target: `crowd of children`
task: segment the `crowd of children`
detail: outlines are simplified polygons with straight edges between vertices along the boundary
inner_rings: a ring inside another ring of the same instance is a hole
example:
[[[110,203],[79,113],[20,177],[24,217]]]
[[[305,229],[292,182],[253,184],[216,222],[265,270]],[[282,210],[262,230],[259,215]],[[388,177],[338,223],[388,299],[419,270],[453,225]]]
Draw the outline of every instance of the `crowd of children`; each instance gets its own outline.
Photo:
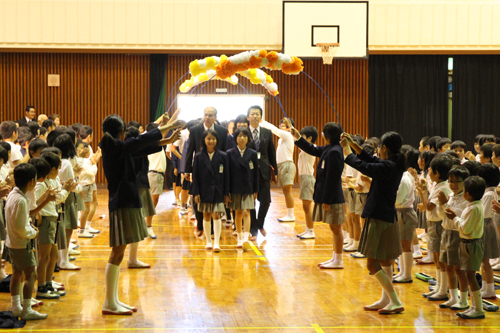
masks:
[[[296,236],[301,240],[315,239],[314,222],[327,222],[332,232],[333,258],[319,264],[320,269],[343,269],[343,251],[358,259],[366,258],[368,270],[382,287],[381,299],[363,309],[383,314],[400,313],[405,309],[392,283],[413,283],[413,265],[434,264],[436,269],[431,290],[422,294],[428,301],[441,301],[440,308],[462,311],[456,315],[464,319],[485,318],[482,300],[496,298],[493,272],[500,269],[500,207],[497,191],[500,181],[500,145],[494,135],[477,135],[474,146],[477,156],[468,150],[465,142],[435,137],[423,137],[418,148],[403,144],[403,138],[396,132],[385,133],[380,139],[348,135],[337,122],[326,123],[322,130],[325,146],[315,146],[319,133],[314,126],[306,126],[297,131],[293,119],[284,118],[278,127],[259,119],[250,121],[250,110],[262,110],[252,106],[247,115],[238,116],[230,133],[213,124],[215,108],[205,108],[205,122],[193,121],[186,124],[178,120],[179,110],[171,117],[162,116],[144,130],[141,124],[131,120],[128,125],[117,115],[108,116],[102,123],[104,135],[95,154],[90,145],[93,138],[92,128],[84,125],[61,126],[59,116],[39,117],[40,124],[30,119],[33,107],[27,107],[25,122],[4,121],[0,125],[0,193],[3,212],[0,217],[0,235],[3,240],[1,278],[5,278],[4,262],[11,262],[13,272],[10,284],[13,314],[27,320],[42,319],[48,316],[31,309],[42,303],[37,299],[57,299],[65,295],[65,286],[53,280],[53,271],[81,269],[71,262],[79,252],[71,240],[76,229],[80,238],[93,238],[100,231],[91,227],[97,205],[96,175],[101,157],[109,191],[110,255],[105,274],[106,291],[102,314],[129,315],[138,310],[134,307],[120,302],[117,290],[119,271],[126,247],[130,245],[128,268],[150,268],[137,258],[139,242],[148,237],[156,239],[151,223],[163,186],[166,163],[165,146],[174,166],[174,193],[181,216],[187,214],[190,203],[202,220],[195,232],[198,237],[205,233],[207,250],[219,251],[223,218],[227,226],[235,228],[236,248],[248,249],[255,238],[251,231],[257,200],[264,202],[262,188],[275,179],[271,176],[263,182],[260,146],[272,133],[280,138],[275,156],[265,163],[272,176],[275,171],[285,198],[287,213],[279,222],[295,222],[294,202],[291,192],[296,170],[292,155],[296,145],[301,151],[297,162],[300,182],[300,196],[307,229]],[[427,256],[423,259],[419,238],[426,244]],[[482,278],[481,287],[475,275],[479,270]],[[259,231],[265,236],[263,221]],[[189,135],[194,127],[198,136]],[[399,272],[393,268],[397,259]],[[36,299],[32,297],[36,282]],[[188,146],[194,154],[188,157]],[[189,143],[195,136],[199,142]],[[418,237],[417,229],[424,230]]]

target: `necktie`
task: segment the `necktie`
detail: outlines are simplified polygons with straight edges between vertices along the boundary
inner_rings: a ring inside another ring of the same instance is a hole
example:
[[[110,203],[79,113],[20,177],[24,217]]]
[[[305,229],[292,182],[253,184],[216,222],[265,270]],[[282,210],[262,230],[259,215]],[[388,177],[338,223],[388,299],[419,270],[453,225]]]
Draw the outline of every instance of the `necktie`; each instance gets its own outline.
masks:
[[[258,130],[256,129],[254,129],[253,134],[253,141],[254,139],[256,149],[258,150],[260,141],[259,134]]]

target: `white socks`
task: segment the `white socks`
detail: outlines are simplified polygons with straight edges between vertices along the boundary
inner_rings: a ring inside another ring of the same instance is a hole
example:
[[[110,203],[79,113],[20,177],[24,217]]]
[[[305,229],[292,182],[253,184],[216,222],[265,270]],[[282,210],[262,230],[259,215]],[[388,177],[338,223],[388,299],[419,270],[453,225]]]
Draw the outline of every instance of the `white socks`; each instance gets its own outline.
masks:
[[[128,263],[129,267],[134,266],[135,268],[140,267],[148,268],[151,266],[138,260],[138,252],[139,242],[135,242],[137,243],[133,243],[129,244],[129,261]]]
[[[334,252],[333,251],[332,258],[326,261],[319,264],[319,265],[323,266],[328,264],[332,262],[336,259],[336,253]]]
[[[483,297],[489,297],[496,296],[495,287],[494,289],[495,284],[493,283],[487,283],[487,282],[483,280],[482,285],[483,286],[480,291]]]
[[[106,267],[105,276],[106,289],[105,292],[105,300],[103,306],[103,311],[111,311],[117,313],[126,313],[130,311],[130,309],[124,307],[119,304],[118,297],[118,284],[120,268],[119,266],[108,263]]]
[[[420,252],[420,246],[418,243],[417,245],[413,245],[412,248],[413,248],[413,252]]]
[[[343,268],[343,262],[342,253],[336,253],[334,252],[331,260],[328,261],[324,263],[320,264],[322,268],[335,268],[340,269],[338,268]]]
[[[390,282],[390,288],[395,292],[391,282],[392,280],[393,271],[392,266],[382,266],[382,270],[378,271],[374,276],[381,285],[382,287],[382,295],[380,300],[372,304],[364,307],[367,310],[375,310],[382,309],[388,307],[391,303],[391,299],[384,286],[385,284],[386,288]],[[381,284],[384,283],[384,285]],[[396,296],[397,299],[397,293]]]
[[[294,217],[292,218],[296,217],[294,215],[294,208],[287,208],[287,216],[290,217]]]
[[[449,286],[447,275],[447,273],[448,272],[439,270],[440,281],[439,290],[433,295],[435,296],[439,294],[440,295],[447,295],[448,291],[448,284]]]
[[[399,266],[400,270],[399,274],[394,277],[394,280],[399,281],[407,281],[412,279],[413,258],[413,254],[410,252],[403,252],[399,257]]]
[[[212,247],[211,228],[211,221],[209,220],[210,221],[203,220],[203,226],[206,237],[206,248],[210,248]]]
[[[21,296],[19,295],[14,295],[16,296],[11,296],[11,311],[14,313],[19,314],[21,313],[23,309],[21,305]]]
[[[374,276],[382,287],[389,299],[389,303],[382,309],[386,310],[393,310],[402,307],[402,304],[393,286],[392,281],[392,266],[382,266],[383,269],[378,271]]]
[[[221,232],[222,224],[221,219],[215,219],[213,220],[214,226],[214,249],[217,248],[221,248],[219,247],[219,243]]]
[[[249,240],[249,238],[250,232],[244,232],[243,235],[243,240],[244,242],[248,242]]]
[[[237,235],[237,246],[235,247],[242,247],[243,241],[243,236],[241,232],[238,232]]]

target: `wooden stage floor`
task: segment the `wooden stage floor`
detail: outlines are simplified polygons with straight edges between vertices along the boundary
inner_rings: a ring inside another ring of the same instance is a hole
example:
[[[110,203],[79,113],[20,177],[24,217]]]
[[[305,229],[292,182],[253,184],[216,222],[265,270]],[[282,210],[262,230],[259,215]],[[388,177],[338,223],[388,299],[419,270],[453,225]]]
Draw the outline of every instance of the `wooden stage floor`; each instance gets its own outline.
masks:
[[[363,311],[363,305],[377,301],[382,291],[376,281],[368,275],[364,259],[355,259],[344,253],[345,270],[319,270],[316,264],[331,258],[331,234],[327,225],[315,224],[316,240],[300,241],[294,235],[305,228],[298,188],[293,190],[296,198],[296,223],[280,223],[275,220],[285,214],[284,199],[279,189],[273,189],[273,202],[266,222],[267,238],[259,236],[254,250],[244,253],[235,249],[236,242],[229,229],[224,229],[221,237],[222,251],[217,254],[205,251],[204,240],[195,238],[193,223],[186,219],[179,219],[178,210],[173,207],[173,191],[163,192],[153,224],[158,240],[146,239],[139,247],[139,259],[152,264],[151,270],[127,270],[126,258],[122,264],[119,289],[120,300],[140,309],[132,316],[102,316],[101,311],[105,291],[104,272],[109,253],[108,240],[108,219],[99,220],[92,225],[103,233],[91,240],[79,239],[81,253],[75,263],[83,268],[80,272],[62,271],[56,274],[56,280],[65,284],[67,295],[59,300],[46,300],[40,311],[49,314],[48,320],[30,322],[20,331],[27,332],[239,332],[481,332],[497,331],[500,327],[500,313],[486,313],[486,320],[466,321],[458,318],[453,311],[438,308],[439,302],[429,302],[420,295],[428,290],[428,284],[415,279],[413,283],[395,286],[407,310],[403,314],[387,316]],[[99,205],[96,217],[107,213],[107,189],[99,191]],[[0,310],[10,309],[10,294],[0,294]],[[422,271],[434,276],[434,267],[417,267],[414,272]]]

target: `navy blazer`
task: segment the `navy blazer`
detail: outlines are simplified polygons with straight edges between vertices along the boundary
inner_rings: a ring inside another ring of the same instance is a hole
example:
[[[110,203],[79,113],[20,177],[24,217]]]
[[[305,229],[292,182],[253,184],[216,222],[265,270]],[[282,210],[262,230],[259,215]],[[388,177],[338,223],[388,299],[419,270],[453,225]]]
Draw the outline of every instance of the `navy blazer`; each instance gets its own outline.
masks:
[[[188,158],[195,153],[201,152],[202,148],[202,135],[205,130],[203,122],[202,124],[195,126],[190,129],[189,142],[186,154],[187,158],[185,168],[185,173],[192,173],[193,167],[193,162]],[[224,152],[227,150],[228,134],[227,129],[220,125],[214,124],[214,129],[218,136],[218,141],[216,147],[217,150]]]
[[[405,170],[398,168],[395,160],[384,160],[370,155],[363,150],[358,156],[351,154],[344,159],[346,163],[362,173],[372,178],[372,181],[362,216],[364,218],[371,218],[393,223],[397,220],[397,215],[395,205],[397,194],[401,179]]]
[[[230,180],[230,194],[251,194],[258,193],[259,189],[259,167],[258,163],[257,152],[250,148],[246,148],[242,157],[238,147],[227,150],[227,153],[229,162]]]
[[[276,176],[278,171],[277,167],[276,158],[276,151],[273,139],[273,135],[271,131],[265,128],[260,127],[260,131],[259,146],[256,152],[260,153],[259,163],[260,171],[263,180],[267,181],[271,181],[271,165],[274,169]],[[249,131],[251,131],[249,126]],[[255,146],[253,142],[251,143]]]
[[[149,180],[148,176],[149,168],[149,162],[148,155],[156,153],[162,151],[162,146],[160,146],[156,143],[144,149],[133,155],[134,164],[139,187],[150,188]]]
[[[101,147],[104,173],[108,183],[109,199],[109,210],[113,211],[119,208],[141,208],[142,204],[139,194],[139,185],[137,179],[132,156],[163,138],[159,129],[155,129],[143,135],[123,141],[116,139],[114,145],[108,149]]]
[[[315,189],[313,198],[315,203],[324,204],[336,204],[345,203],[342,186],[342,174],[344,167],[344,161],[343,148],[338,144],[322,146],[316,147],[301,137],[295,144],[297,146],[305,152],[313,156],[320,157],[317,165]]]
[[[201,151],[195,155],[192,175],[193,173],[193,181],[190,193],[195,196],[200,194],[200,201],[203,203],[219,203],[224,202],[224,196],[229,195],[230,184],[229,175],[229,165],[227,155],[226,153],[215,149],[215,151],[211,161],[206,151]],[[222,173],[219,171],[222,165]]]

